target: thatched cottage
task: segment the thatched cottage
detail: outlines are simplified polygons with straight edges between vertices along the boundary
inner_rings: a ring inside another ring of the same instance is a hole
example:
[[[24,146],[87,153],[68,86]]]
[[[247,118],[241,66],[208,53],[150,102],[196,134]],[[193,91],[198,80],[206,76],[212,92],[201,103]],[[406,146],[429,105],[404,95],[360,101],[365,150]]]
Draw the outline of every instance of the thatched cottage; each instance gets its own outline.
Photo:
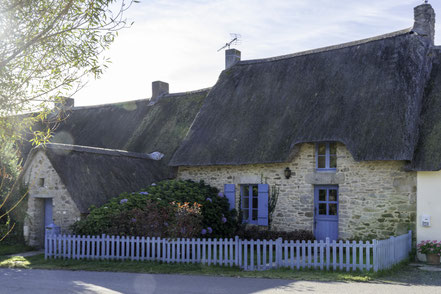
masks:
[[[146,153],[158,151],[166,155],[158,162],[180,179],[203,180],[225,192],[233,207],[241,209],[244,223],[267,228],[271,216],[271,226],[277,230],[307,229],[313,231],[318,239],[380,238],[402,233],[415,228],[417,213],[416,205],[428,197],[436,197],[430,180],[420,189],[420,180],[427,176],[422,171],[428,172],[432,182],[441,182],[441,167],[441,113],[440,76],[441,49],[434,45],[434,11],[428,3],[415,8],[414,24],[412,28],[364,40],[267,59],[242,61],[238,50],[226,50],[226,68],[211,89],[175,95],[168,94],[167,84],[158,82],[152,99],[130,103],[129,107],[112,105],[93,107],[72,108],[70,116],[56,132],[56,142]],[[432,229],[441,222],[439,214],[429,206],[424,213],[432,217]],[[268,211],[268,197],[279,194],[274,212]]]
[[[24,168],[24,179],[29,187],[28,203],[24,227],[25,238],[30,245],[42,245],[45,226],[53,223],[61,228],[61,232],[69,232],[69,226],[82,216],[87,214],[91,205],[99,206],[123,192],[133,192],[160,180],[176,178],[177,168],[168,166],[169,160],[190,127],[208,91],[204,90],[169,95],[165,82],[153,82],[154,98],[114,104],[86,107],[73,107],[72,102],[68,100],[64,110],[66,115],[56,130],[52,143],[32,149],[28,155]],[[163,157],[159,156],[156,152],[162,153]]]

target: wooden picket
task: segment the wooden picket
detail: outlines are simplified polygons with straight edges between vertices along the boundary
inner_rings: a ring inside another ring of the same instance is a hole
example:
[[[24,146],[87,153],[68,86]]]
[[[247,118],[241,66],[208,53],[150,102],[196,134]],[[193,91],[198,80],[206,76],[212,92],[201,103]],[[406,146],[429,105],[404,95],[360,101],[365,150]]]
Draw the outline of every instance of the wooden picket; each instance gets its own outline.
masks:
[[[171,239],[152,237],[89,236],[56,235],[47,234],[45,238],[45,258],[118,260],[145,261],[160,261],[166,263],[200,263],[209,265],[236,266],[252,271],[284,267],[298,270],[308,268],[327,270],[353,271],[357,270],[376,271],[389,268],[407,258],[411,249],[412,233],[410,230],[407,234],[383,240],[368,242],[330,241],[329,239],[317,241],[284,241],[280,238],[276,240],[242,240],[237,237],[228,239]]]

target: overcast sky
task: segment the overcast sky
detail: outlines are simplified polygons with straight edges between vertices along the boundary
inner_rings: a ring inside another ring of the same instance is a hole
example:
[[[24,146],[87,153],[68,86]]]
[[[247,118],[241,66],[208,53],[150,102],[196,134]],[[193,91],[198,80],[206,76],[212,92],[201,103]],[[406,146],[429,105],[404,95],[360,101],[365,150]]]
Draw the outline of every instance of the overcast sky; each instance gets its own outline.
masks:
[[[425,2],[420,0],[250,0],[141,0],[140,4],[134,4],[127,13],[127,18],[135,22],[131,28],[122,31],[110,50],[104,54],[112,59],[110,67],[99,80],[91,80],[85,88],[74,96],[76,106],[109,103],[151,97],[151,82],[158,80],[169,82],[171,93],[195,90],[213,86],[224,67],[224,51],[216,52],[221,46],[230,40],[230,33],[239,33],[242,37],[241,44],[234,47],[242,52],[242,60],[262,58],[287,54],[375,36],[407,28],[413,26],[413,8]],[[435,44],[441,44],[441,18],[437,16]],[[441,0],[428,1],[441,16]]]

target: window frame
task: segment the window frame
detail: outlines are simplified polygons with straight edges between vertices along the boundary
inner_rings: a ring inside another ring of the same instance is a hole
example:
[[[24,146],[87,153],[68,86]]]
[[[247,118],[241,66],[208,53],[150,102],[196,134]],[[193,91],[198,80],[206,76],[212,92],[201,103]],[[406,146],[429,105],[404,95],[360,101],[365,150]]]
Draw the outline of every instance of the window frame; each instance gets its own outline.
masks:
[[[328,172],[326,171],[335,172],[337,169],[337,167],[333,168],[330,167],[331,156],[330,149],[330,144],[336,144],[336,142],[318,142],[316,143],[315,144],[315,157],[316,163],[315,165],[316,171],[321,172]],[[319,165],[319,145],[321,144],[325,144],[325,167],[323,168],[319,168],[318,163]],[[337,153],[333,154],[332,154],[336,159],[336,167],[337,165]]]
[[[258,225],[259,215],[259,192],[258,194],[259,185],[257,184],[241,184],[240,187],[241,206],[240,208],[242,212],[242,223],[249,224],[253,224]],[[248,187],[248,208],[244,208],[244,195],[243,191],[245,190],[245,187]],[[257,203],[256,207],[253,207],[253,185],[257,190]],[[257,213],[257,215],[256,220],[252,220],[252,215],[254,209]],[[248,219],[244,219],[244,210],[248,210]]]

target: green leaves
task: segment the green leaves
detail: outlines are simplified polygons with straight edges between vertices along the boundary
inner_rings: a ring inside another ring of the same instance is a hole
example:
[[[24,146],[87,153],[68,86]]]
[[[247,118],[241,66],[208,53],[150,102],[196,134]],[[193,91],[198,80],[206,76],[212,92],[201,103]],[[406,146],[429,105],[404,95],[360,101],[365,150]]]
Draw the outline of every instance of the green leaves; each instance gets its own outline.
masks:
[[[70,97],[83,86],[89,77],[99,78],[110,61],[101,55],[113,43],[116,33],[127,26],[124,17],[124,12],[130,7],[133,2],[129,0],[68,0],[64,1],[46,0],[1,0],[0,5],[0,119],[0,138],[9,138],[13,141],[20,139],[23,131],[39,120],[38,115],[29,115],[23,120],[18,119],[13,121],[4,118],[13,115],[40,112],[47,116],[60,97]],[[40,143],[50,137],[44,129],[34,133],[34,143]]]
[[[99,208],[90,208],[90,213],[88,217],[78,222],[74,226],[74,233],[79,234],[96,234],[109,233],[113,224],[117,221],[116,216],[124,215],[123,219],[122,217],[117,220],[124,224],[133,217],[129,212],[137,209],[146,213],[143,217],[147,218],[150,207],[146,206],[147,201],[154,203],[157,207],[166,209],[172,207],[172,202],[183,204],[188,203],[191,207],[194,203],[201,204],[201,211],[202,219],[200,222],[203,228],[211,228],[213,232],[205,237],[232,237],[237,227],[236,210],[230,211],[227,198],[218,195],[218,190],[201,182],[197,183],[192,181],[172,180],[165,180],[150,186],[139,192],[131,193],[123,193],[117,197],[113,198]],[[185,223],[191,219],[191,217],[178,220]],[[148,235],[149,232],[144,232]]]

